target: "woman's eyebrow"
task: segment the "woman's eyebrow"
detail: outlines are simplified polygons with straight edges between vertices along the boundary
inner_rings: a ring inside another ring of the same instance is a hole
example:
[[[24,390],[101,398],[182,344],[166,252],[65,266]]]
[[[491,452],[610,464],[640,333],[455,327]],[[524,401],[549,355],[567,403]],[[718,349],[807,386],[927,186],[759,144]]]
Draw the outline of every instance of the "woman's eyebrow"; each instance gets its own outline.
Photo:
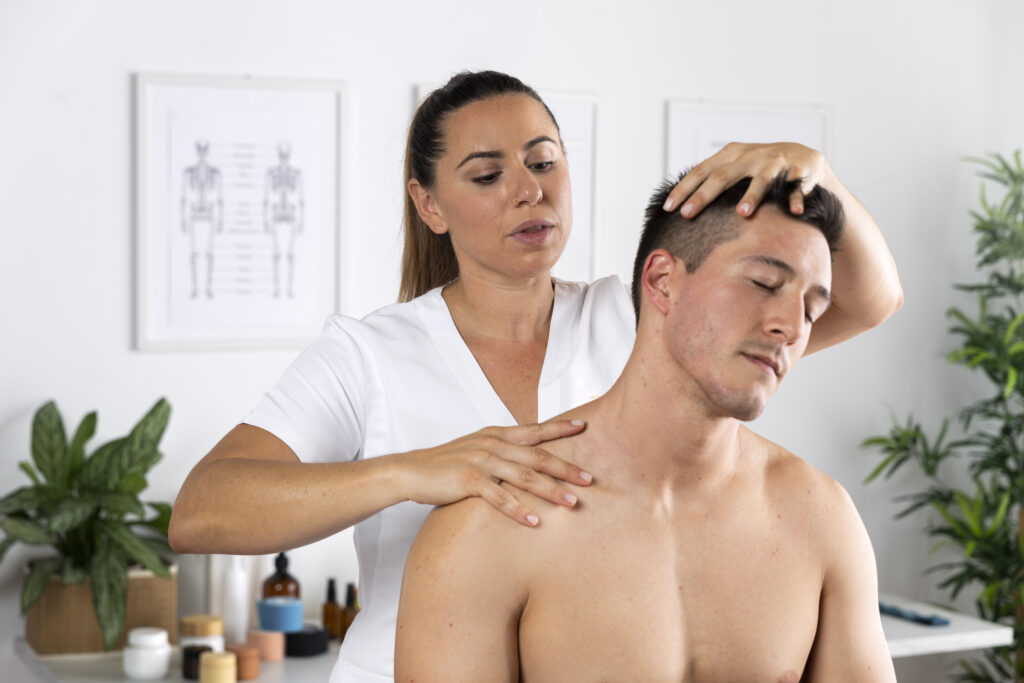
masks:
[[[499,151],[477,151],[469,154],[456,166],[456,170],[466,163],[473,159],[479,158],[498,159],[504,158],[503,152]],[[556,145],[558,144],[551,138],[545,135],[541,135],[534,138],[523,145],[522,150],[526,151],[539,144],[545,142],[549,142]]]

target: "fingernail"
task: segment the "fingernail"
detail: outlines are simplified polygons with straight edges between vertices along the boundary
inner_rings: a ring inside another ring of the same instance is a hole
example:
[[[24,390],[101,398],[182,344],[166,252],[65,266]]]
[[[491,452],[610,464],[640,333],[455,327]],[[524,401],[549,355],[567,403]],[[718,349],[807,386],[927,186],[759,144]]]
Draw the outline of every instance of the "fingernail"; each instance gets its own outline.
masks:
[[[585,424],[584,420],[578,419],[574,419],[570,421],[573,426],[581,426]]]
[[[570,505],[575,505],[577,501],[577,497],[570,493],[565,493],[563,497]]]
[[[740,204],[739,209],[742,214],[747,215],[750,213],[750,205],[745,202]]]
[[[530,514],[525,517],[527,521],[531,526],[535,526],[539,523],[539,519],[536,515]]]
[[[582,481],[589,483],[592,481],[592,475],[586,472],[581,472],[579,476]]]
[[[668,197],[663,205],[663,210],[670,211],[674,207],[675,203],[673,197]]]
[[[683,216],[688,218],[692,216],[694,212],[694,208],[692,204],[685,204],[682,209],[681,212]]]

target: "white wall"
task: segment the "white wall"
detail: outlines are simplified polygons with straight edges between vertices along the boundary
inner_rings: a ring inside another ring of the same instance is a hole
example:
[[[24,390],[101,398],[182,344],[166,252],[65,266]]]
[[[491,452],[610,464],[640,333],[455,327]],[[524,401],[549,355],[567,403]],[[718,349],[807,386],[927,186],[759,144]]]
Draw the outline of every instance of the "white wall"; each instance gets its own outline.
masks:
[[[514,73],[537,87],[591,92],[599,98],[597,165],[597,272],[628,276],[644,200],[662,175],[665,98],[828,105],[835,113],[832,166],[877,217],[900,267],[907,300],[903,311],[883,328],[803,362],[758,427],[842,482],[857,502],[876,547],[882,588],[927,600],[942,597],[920,573],[931,561],[919,519],[893,524],[891,497],[920,483],[908,476],[866,489],[860,484],[875,457],[856,448],[861,438],[888,428],[888,405],[899,415],[911,410],[930,426],[980,389],[978,383],[946,366],[945,308],[953,301],[949,284],[972,276],[967,210],[976,199],[977,182],[962,156],[1021,145],[1024,98],[1018,93],[1023,55],[1018,42],[1024,12],[1011,0],[966,3],[945,1],[608,2],[428,3],[210,2],[0,0],[0,406],[0,493],[22,483],[16,462],[28,457],[29,424],[35,407],[56,397],[69,423],[98,408],[101,426],[96,443],[125,431],[159,395],[167,396],[175,410],[163,446],[166,457],[151,476],[150,498],[171,500],[193,463],[256,402],[292,358],[294,352],[141,353],[133,350],[132,73],[143,71],[338,79],[349,85],[348,185],[343,312],[358,316],[394,300],[397,288],[403,140],[416,82],[436,82],[461,69],[495,68]],[[346,534],[292,554],[311,609],[317,611],[327,574],[353,579],[356,567]],[[20,626],[17,615],[22,566],[29,553],[18,547],[0,567],[0,667]],[[935,680],[942,659],[900,665],[901,680]]]

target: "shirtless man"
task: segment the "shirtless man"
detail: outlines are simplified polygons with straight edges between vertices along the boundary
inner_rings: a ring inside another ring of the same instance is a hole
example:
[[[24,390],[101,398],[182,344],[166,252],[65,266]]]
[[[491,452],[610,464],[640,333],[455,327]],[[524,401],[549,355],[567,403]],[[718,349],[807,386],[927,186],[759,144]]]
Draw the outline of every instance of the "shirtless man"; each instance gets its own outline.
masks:
[[[570,681],[775,682],[895,681],[878,611],[875,561],[869,539],[850,497],[837,482],[739,423],[757,416],[805,349],[812,323],[830,306],[831,255],[842,225],[841,203],[820,187],[807,195],[802,216],[789,214],[789,198],[797,184],[778,177],[753,217],[745,221],[732,212],[750,181],[738,184],[691,221],[661,210],[671,182],[652,197],[634,271],[633,300],[640,310],[635,348],[618,382],[602,397],[561,417],[587,421],[581,434],[544,446],[547,450],[584,468],[594,477],[590,487],[576,487],[580,502],[574,510],[532,497],[527,501],[544,521],[533,530],[510,520],[477,497],[435,510],[424,524],[407,560],[396,634],[396,681]]]

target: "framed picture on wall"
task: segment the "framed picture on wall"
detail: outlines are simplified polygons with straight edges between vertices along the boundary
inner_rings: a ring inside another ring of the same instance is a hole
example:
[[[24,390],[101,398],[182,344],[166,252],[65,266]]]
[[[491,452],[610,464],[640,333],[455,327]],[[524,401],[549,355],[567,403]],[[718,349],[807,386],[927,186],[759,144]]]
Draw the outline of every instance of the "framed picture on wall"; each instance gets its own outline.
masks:
[[[136,75],[136,347],[147,350],[302,346],[318,334],[326,317],[338,309],[340,289],[341,160],[343,152],[344,89],[341,83],[142,73]]]
[[[538,93],[553,113],[558,123],[568,162],[572,195],[573,222],[569,240],[564,251],[552,271],[554,276],[564,280],[590,282],[593,278],[595,242],[594,198],[595,194],[595,153],[597,117],[597,98],[588,94],[544,89],[538,89]],[[415,94],[416,106],[434,89],[441,84],[422,84],[417,86]]]
[[[721,104],[672,100],[667,103],[667,121],[666,172],[669,176],[686,170],[715,153],[731,141],[761,143],[787,141],[797,142],[817,150],[828,156],[831,131],[830,111],[823,107]]]

